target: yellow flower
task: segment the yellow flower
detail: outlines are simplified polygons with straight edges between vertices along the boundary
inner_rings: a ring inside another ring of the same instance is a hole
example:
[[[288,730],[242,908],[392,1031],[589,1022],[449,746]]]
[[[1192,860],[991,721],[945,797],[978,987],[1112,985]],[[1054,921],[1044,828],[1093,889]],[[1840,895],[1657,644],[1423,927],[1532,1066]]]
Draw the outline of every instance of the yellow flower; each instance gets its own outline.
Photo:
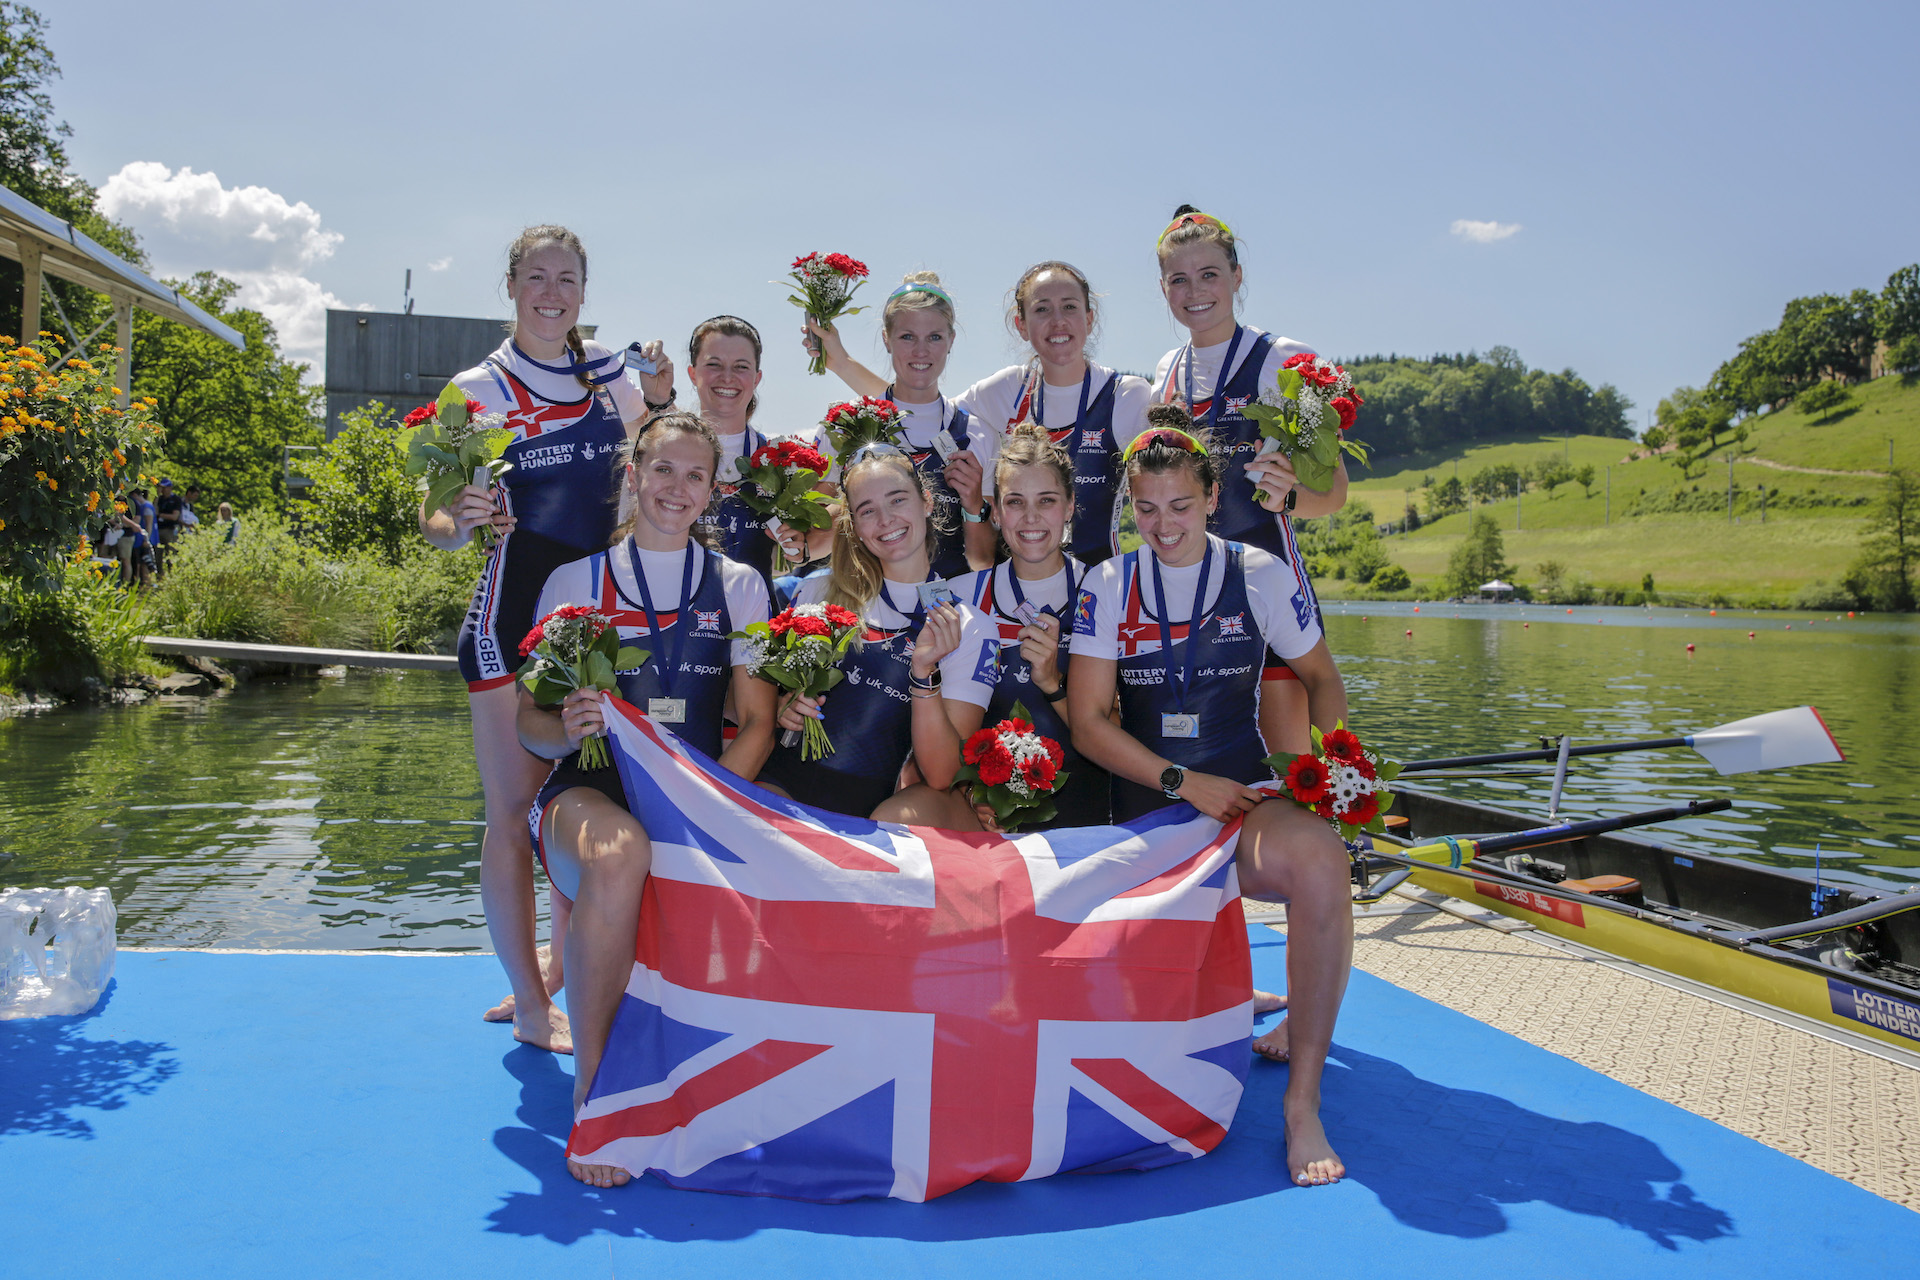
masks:
[[[57,479],[50,478],[46,481],[51,491],[57,491],[59,487],[59,484]]]
[[[91,513],[97,510],[100,500],[100,495],[97,490],[89,492],[89,500],[87,510]]]

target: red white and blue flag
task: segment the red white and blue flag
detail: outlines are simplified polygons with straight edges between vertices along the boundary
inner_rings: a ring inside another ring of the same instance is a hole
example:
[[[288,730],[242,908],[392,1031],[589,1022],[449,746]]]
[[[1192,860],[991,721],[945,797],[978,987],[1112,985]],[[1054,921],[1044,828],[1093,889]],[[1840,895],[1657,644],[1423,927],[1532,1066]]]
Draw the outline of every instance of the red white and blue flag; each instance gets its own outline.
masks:
[[[878,1195],[923,1201],[971,1183],[1153,1167],[1198,1158],[1223,1140],[1243,1090],[1252,1020],[1250,957],[1232,857],[1238,832],[1177,805],[1131,824],[1004,837],[898,826],[823,812],[743,783],[618,699],[608,699],[610,734],[629,800],[654,843],[633,969],[592,1094],[579,1114],[567,1149],[571,1158],[652,1173],[677,1187],[831,1201]]]

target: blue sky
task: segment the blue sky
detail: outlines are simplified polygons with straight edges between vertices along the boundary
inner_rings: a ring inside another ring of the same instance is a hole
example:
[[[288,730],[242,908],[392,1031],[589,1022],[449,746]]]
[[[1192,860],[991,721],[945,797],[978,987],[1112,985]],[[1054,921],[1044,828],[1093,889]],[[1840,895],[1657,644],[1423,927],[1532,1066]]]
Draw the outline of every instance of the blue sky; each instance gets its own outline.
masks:
[[[588,317],[611,343],[662,336],[678,354],[693,323],[720,310],[743,314],[770,334],[762,426],[809,423],[841,387],[805,376],[793,309],[770,282],[801,251],[844,250],[874,266],[873,302],[910,268],[940,270],[962,309],[950,388],[1020,358],[1002,320],[1007,290],[1029,262],[1059,256],[1080,265],[1104,296],[1100,359],[1143,371],[1180,338],[1158,295],[1152,241],[1174,206],[1187,200],[1224,217],[1244,239],[1245,318],[1338,355],[1515,347],[1527,362],[1617,384],[1645,410],[1679,383],[1697,383],[1794,295],[1871,287],[1920,255],[1919,7],[1909,4],[1424,5],[962,4],[540,6],[468,2],[253,6],[106,2],[47,14],[65,78],[54,86],[76,165],[142,233],[163,273],[215,268],[240,277],[297,348],[315,344],[321,305],[397,307],[408,266],[421,312],[504,316],[503,247],[522,224],[559,220],[579,231],[590,251]],[[846,322],[855,354],[880,359],[869,314]],[[1520,228],[1485,243],[1452,232],[1461,220]]]

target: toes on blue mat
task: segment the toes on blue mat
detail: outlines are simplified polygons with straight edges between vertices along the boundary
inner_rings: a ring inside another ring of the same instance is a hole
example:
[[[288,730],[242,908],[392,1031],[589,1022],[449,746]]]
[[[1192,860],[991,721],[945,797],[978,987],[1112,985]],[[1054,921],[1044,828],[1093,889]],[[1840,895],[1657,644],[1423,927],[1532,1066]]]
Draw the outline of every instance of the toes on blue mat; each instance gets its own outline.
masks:
[[[1324,1084],[1324,1117],[1351,1176],[1337,1188],[1293,1188],[1286,1176],[1279,1115],[1287,1068],[1256,1060],[1231,1136],[1208,1158],[1155,1171],[973,1186],[924,1206],[878,1200],[825,1206],[674,1191],[651,1180],[608,1191],[581,1187],[563,1169],[571,1067],[478,1019],[502,984],[491,958],[127,954],[105,1003],[86,1017],[0,1024],[0,1162],[9,1171],[7,1273],[39,1277],[487,1277],[843,1274],[1055,1276],[1073,1269],[1113,1276],[1181,1274],[1199,1266],[1283,1267],[1294,1274],[1559,1277],[1751,1276],[1856,1263],[1884,1275],[1888,1258],[1920,1258],[1920,1216],[1709,1122],[1371,977],[1356,973]],[[1284,939],[1255,928],[1255,980],[1275,990],[1284,982]]]

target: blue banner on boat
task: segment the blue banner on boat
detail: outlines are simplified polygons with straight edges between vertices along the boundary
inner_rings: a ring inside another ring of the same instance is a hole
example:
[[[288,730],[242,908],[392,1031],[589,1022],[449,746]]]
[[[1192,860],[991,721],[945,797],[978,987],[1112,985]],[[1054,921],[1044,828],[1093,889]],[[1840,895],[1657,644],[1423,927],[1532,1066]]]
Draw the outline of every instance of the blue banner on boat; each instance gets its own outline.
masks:
[[[1920,1005],[1829,977],[1828,983],[1832,1008],[1835,1014],[1920,1043]]]

